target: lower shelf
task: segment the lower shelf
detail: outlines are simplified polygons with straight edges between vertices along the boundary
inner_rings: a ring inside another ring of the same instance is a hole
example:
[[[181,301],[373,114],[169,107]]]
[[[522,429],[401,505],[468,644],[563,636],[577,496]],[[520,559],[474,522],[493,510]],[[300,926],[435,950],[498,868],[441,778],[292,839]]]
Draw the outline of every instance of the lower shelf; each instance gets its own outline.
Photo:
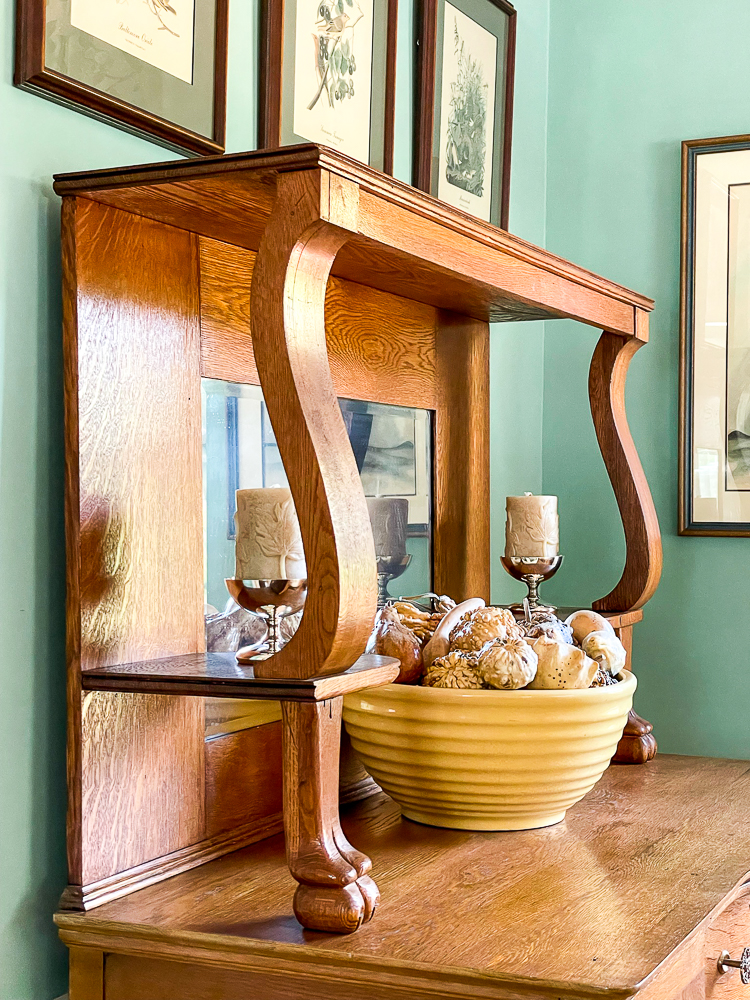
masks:
[[[319,702],[367,687],[388,683],[398,675],[398,661],[393,658],[364,654],[347,671],[322,677],[302,678],[261,678],[255,676],[252,665],[238,663],[234,653],[196,653],[139,662],[98,667],[82,671],[82,686],[84,690],[151,694],[308,702]]]

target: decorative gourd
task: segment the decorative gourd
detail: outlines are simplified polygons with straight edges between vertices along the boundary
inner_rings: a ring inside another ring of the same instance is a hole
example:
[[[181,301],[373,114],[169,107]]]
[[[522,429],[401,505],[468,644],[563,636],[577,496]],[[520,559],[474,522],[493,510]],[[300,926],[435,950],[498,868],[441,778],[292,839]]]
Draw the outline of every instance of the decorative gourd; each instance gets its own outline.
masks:
[[[574,641],[572,629],[556,616],[550,616],[544,620],[527,622],[518,622],[526,640],[534,640],[546,636],[557,641],[572,645]]]
[[[451,650],[470,652],[479,652],[487,642],[493,639],[507,640],[521,637],[521,632],[511,612],[506,609],[490,607],[477,610],[458,622],[451,632],[449,641]]]
[[[426,645],[423,652],[425,667],[429,668],[436,659],[447,655],[450,651],[449,637],[452,630],[465,613],[477,610],[485,607],[485,602],[479,598],[472,598],[459,604],[446,614],[436,629],[431,640]]]
[[[475,658],[456,652],[450,652],[446,656],[437,658],[425,673],[422,680],[422,685],[440,688],[469,689],[480,689],[484,687],[483,681],[477,669]]]
[[[544,636],[530,643],[538,658],[537,674],[529,685],[530,689],[581,689],[590,687],[596,675],[598,668],[597,662],[591,659],[581,648],[557,641]]]
[[[591,632],[595,631],[608,630],[614,635],[614,630],[608,620],[593,610],[583,609],[573,613],[565,620],[565,624],[571,627],[575,642],[580,645],[585,637]]]
[[[606,630],[590,632],[582,641],[582,649],[590,657],[598,663],[600,667],[613,675],[617,675],[625,666],[627,658],[627,654],[623,645],[614,633]]]
[[[413,632],[402,624],[396,611],[392,607],[386,606],[379,611],[375,620],[375,625],[366,648],[366,653],[373,653],[398,659],[401,667],[395,683],[416,683],[423,673],[424,665],[422,652],[419,641]]]
[[[536,676],[538,660],[537,655],[528,643],[522,639],[493,639],[486,643],[480,652],[478,662],[478,671],[485,683],[494,688],[506,690],[516,690],[527,686]]]

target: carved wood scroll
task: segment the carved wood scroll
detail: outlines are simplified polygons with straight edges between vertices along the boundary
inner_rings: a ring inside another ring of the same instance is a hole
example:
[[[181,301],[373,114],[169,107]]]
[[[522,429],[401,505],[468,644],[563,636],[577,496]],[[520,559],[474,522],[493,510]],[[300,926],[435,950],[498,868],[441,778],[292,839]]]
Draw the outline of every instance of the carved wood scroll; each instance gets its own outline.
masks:
[[[627,611],[641,608],[651,597],[658,586],[662,567],[662,548],[658,520],[649,488],[627,422],[624,394],[628,367],[633,356],[648,338],[648,315],[636,309],[635,336],[627,337],[605,331],[599,340],[592,359],[589,378],[589,393],[592,416],[600,448],[618,504],[626,539],[626,562],[620,581],[610,593],[593,604],[594,609]]]
[[[279,175],[276,202],[258,252],[251,287],[251,318],[255,358],[267,406],[298,514],[308,572],[309,588],[305,611],[296,635],[278,654],[257,664],[256,674],[268,677],[307,677],[334,673],[350,667],[364,650],[378,604],[374,546],[366,503],[352,449],[339,408],[328,359],[324,317],[326,286],[335,255],[356,228],[359,192],[356,184],[321,171]],[[284,817],[289,868],[299,884],[294,899],[295,914],[305,927],[326,931],[351,931],[372,917],[380,895],[369,874],[370,860],[352,848],[342,834],[338,816],[338,773],[342,698],[314,705],[283,703]]]

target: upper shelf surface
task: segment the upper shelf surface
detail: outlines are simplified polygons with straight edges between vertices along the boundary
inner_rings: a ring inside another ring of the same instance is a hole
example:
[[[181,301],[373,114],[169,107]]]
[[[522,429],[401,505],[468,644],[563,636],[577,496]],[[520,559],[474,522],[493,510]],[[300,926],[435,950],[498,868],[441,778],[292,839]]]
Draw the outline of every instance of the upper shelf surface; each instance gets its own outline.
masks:
[[[309,144],[278,149],[56,176],[55,189],[59,195],[84,197],[211,238],[257,251],[275,200],[276,180],[281,172],[319,170],[358,187],[357,227],[335,261],[334,275],[483,320],[498,321],[570,317],[605,330],[645,339],[647,335],[646,313],[653,308],[653,301],[464,213],[412,187],[324,147]]]

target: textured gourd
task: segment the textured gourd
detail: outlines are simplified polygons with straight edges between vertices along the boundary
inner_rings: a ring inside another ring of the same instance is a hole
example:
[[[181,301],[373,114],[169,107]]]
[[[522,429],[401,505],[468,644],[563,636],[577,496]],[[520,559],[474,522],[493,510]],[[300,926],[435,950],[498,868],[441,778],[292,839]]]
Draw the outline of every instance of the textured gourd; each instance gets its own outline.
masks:
[[[528,643],[521,639],[511,639],[507,640],[495,639],[486,643],[479,654],[478,671],[483,680],[491,687],[504,690],[516,690],[527,686],[536,676],[538,660],[537,655]]]
[[[507,639],[520,638],[521,633],[511,612],[506,609],[489,607],[477,610],[461,619],[450,633],[450,650],[469,652],[478,652],[491,639]]]
[[[571,627],[573,634],[574,641],[580,645],[585,637],[591,632],[605,630],[611,631],[614,635],[614,630],[608,620],[593,610],[583,609],[573,613],[565,620],[565,624]]]
[[[538,658],[537,672],[529,687],[533,689],[581,689],[590,687],[596,675],[598,668],[597,662],[591,659],[581,648],[557,641],[545,636],[531,642],[532,647]]]
[[[413,632],[402,624],[396,611],[392,607],[386,606],[379,611],[375,620],[375,625],[366,648],[366,652],[392,657],[400,662],[400,671],[395,683],[416,683],[423,673],[424,667],[423,655],[419,641]]]
[[[605,630],[590,632],[582,641],[582,649],[590,657],[597,662],[600,667],[613,675],[618,674],[625,666],[627,658],[627,653],[622,643],[614,633]]]
[[[569,644],[574,642],[572,629],[556,616],[544,614],[545,615],[532,615],[530,622],[520,621],[518,624],[525,637],[529,640],[537,639],[545,635],[552,639]]]
[[[485,686],[476,666],[476,661],[471,657],[458,652],[450,652],[446,656],[436,659],[425,673],[422,679],[422,685],[440,688],[469,689],[480,689]]]
[[[412,631],[423,647],[432,637],[436,629],[446,613],[442,611],[433,613],[422,610],[416,605],[410,602],[396,601],[388,605],[395,610],[402,624]]]
[[[592,688],[610,686],[619,683],[618,679],[611,674],[606,670],[600,667],[597,671],[591,686]]]
[[[485,602],[480,598],[471,598],[457,605],[447,613],[436,629],[431,640],[424,647],[423,655],[425,666],[429,667],[437,658],[447,655],[450,650],[449,636],[458,621],[467,613],[485,607]]]

